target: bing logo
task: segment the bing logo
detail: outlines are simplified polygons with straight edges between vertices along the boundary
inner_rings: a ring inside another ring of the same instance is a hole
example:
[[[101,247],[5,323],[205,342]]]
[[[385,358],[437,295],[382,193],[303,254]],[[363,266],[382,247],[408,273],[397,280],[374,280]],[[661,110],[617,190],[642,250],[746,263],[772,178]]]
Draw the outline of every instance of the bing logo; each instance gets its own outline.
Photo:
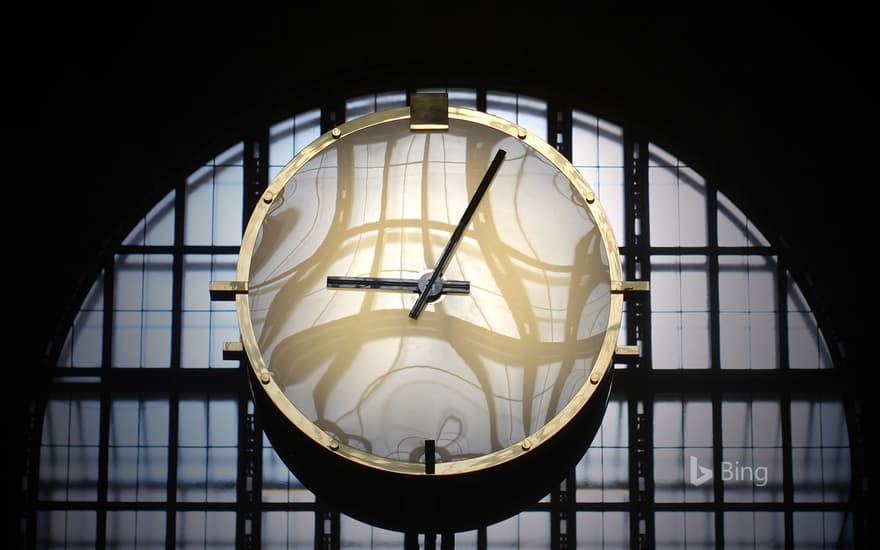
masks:
[[[752,466],[742,465],[737,461],[732,462],[728,461],[721,461],[721,481],[726,482],[732,481],[739,482],[750,482],[759,487],[763,487],[767,485],[768,481],[768,470],[767,466],[760,466],[756,467]],[[714,474],[712,469],[699,464],[697,457],[689,456],[689,465],[690,483],[698,487],[713,479]]]

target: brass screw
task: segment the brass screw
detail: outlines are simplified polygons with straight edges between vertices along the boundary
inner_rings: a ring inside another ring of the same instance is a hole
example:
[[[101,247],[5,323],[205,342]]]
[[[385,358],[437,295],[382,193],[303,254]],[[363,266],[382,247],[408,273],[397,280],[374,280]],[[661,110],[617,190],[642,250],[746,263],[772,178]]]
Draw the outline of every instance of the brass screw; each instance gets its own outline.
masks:
[[[525,439],[521,442],[521,446],[522,450],[526,451],[530,449],[531,447],[531,443],[529,439]]]
[[[592,204],[595,201],[596,197],[594,192],[592,191],[587,191],[585,194],[585,199],[588,203]]]
[[[270,381],[270,374],[268,370],[261,370],[259,375],[260,381],[264,384],[268,384]]]
[[[525,139],[527,135],[527,132],[525,128],[519,127],[517,129],[517,137],[520,139]]]
[[[338,440],[334,439],[329,443],[329,448],[332,450],[338,450],[339,446],[339,444]]]
[[[274,198],[274,193],[270,191],[266,191],[263,196],[263,202],[267,204],[269,204],[273,202]]]
[[[331,131],[331,135],[334,139],[338,139],[341,135],[341,130],[338,128],[333,128]]]
[[[598,372],[593,372],[590,376],[590,381],[592,384],[596,384],[600,381],[599,380],[600,377]]]

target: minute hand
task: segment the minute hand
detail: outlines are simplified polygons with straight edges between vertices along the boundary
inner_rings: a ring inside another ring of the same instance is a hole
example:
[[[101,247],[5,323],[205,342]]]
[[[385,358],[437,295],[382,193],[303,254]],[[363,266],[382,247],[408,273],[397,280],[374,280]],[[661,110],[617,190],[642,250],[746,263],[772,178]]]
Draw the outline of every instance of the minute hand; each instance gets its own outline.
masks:
[[[420,294],[417,300],[409,313],[410,318],[417,319],[428,302],[430,295],[430,290],[438,277],[442,275],[453,253],[478,205],[489,186],[506,154],[503,149],[499,149],[492,161],[465,210],[436,264],[424,290]]]

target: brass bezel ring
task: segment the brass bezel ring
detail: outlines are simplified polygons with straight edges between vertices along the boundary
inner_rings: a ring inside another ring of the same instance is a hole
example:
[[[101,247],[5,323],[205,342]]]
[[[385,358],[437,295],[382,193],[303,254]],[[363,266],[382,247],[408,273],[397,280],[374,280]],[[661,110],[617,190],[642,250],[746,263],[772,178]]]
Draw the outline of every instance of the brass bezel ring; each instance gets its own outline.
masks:
[[[622,294],[611,292],[608,322],[601,347],[591,371],[590,379],[576,393],[563,409],[547,423],[520,442],[482,456],[450,462],[437,462],[433,476],[446,476],[476,472],[514,460],[549,441],[584,409],[612,369],[623,310]],[[267,367],[258,345],[251,318],[249,296],[244,293],[236,295],[236,307],[243,346],[257,380],[263,380],[253,391],[263,392],[292,425],[320,446],[361,466],[404,475],[427,475],[423,464],[383,458],[338,441],[314,424],[287,398],[282,389],[271,377],[266,382]],[[547,142],[519,126],[500,117],[479,111],[449,106],[448,111],[449,118],[487,127],[509,135],[526,144],[561,171],[579,192],[601,236],[609,266],[609,286],[623,279],[619,250],[606,214],[595,194],[579,171],[558,151]],[[237,280],[247,282],[254,250],[260,230],[274,200],[295,174],[316,155],[345,137],[373,126],[410,118],[410,108],[403,107],[370,114],[345,123],[320,136],[294,157],[270,183],[252,213],[243,236],[237,268]]]

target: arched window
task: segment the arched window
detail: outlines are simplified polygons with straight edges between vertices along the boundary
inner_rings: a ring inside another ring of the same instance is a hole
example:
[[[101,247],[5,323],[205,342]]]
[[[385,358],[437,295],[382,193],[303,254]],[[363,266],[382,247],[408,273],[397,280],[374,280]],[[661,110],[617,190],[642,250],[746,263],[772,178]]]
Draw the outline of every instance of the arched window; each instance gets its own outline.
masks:
[[[626,301],[621,343],[639,342],[642,356],[617,368],[604,423],[590,448],[564,483],[540,502],[502,522],[455,536],[456,548],[546,548],[563,539],[572,547],[627,548],[644,536],[658,547],[708,548],[723,540],[725,547],[780,547],[788,543],[824,548],[851,543],[853,535],[851,489],[854,485],[844,398],[832,375],[835,358],[785,257],[737,205],[679,157],[628,128],[577,109],[552,110],[545,99],[491,90],[449,89],[449,103],[498,114],[541,136],[567,155],[595,189],[611,220],[629,279],[650,279],[650,295]],[[260,431],[239,362],[223,358],[223,343],[239,340],[234,305],[209,300],[208,281],[233,280],[243,226],[260,191],[299,150],[328,129],[326,120],[344,120],[408,103],[405,90],[350,97],[340,113],[324,105],[272,123],[259,138],[232,143],[183,180],[176,182],[113,249],[71,321],[65,342],[51,354],[56,359],[42,416],[26,528],[36,547],[166,548],[226,548],[401,547],[405,535],[368,526],[326,507],[289,472]]]

